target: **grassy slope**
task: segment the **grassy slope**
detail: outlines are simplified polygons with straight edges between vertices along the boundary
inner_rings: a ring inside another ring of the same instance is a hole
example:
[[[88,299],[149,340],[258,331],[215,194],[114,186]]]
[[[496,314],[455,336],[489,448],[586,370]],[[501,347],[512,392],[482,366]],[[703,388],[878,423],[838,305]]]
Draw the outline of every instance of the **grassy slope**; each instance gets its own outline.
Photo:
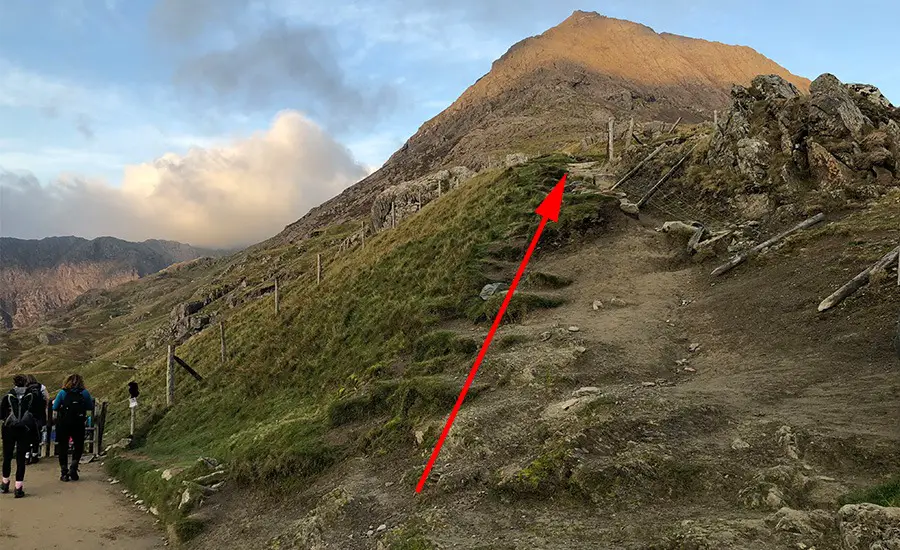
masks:
[[[492,264],[522,253],[501,243],[523,242],[537,224],[532,210],[561,175],[566,157],[544,157],[521,167],[481,175],[390,231],[368,239],[365,247],[338,253],[338,243],[358,225],[335,227],[297,246],[255,251],[229,259],[196,264],[101,293],[96,300],[84,300],[56,324],[69,336],[65,345],[29,348],[27,332],[6,338],[8,348],[23,350],[6,369],[39,371],[83,371],[93,392],[111,400],[110,441],[125,429],[124,385],[132,376],[141,385],[143,430],[141,453],[170,466],[188,462],[203,454],[226,460],[237,477],[275,479],[317,472],[356,451],[378,452],[412,436],[407,428],[419,417],[449,410],[459,386],[442,372],[468,362],[478,345],[435,330],[443,321],[461,318],[486,319],[498,305],[476,297]],[[178,348],[178,354],[207,377],[201,385],[179,371],[176,407],[163,415],[164,349],[143,347],[148,333],[168,322],[167,315],[176,304],[221,288],[232,289],[245,280],[249,289],[264,283],[277,273],[281,282],[281,314],[275,318],[271,295],[231,310],[219,298],[202,311],[217,314],[227,325],[229,356],[226,366],[220,366],[218,331],[207,329]],[[597,215],[600,197],[567,196],[563,219],[545,233],[544,242],[557,240],[584,220]],[[336,443],[329,431],[359,419],[370,421],[371,429],[359,437]],[[523,293],[511,309],[519,316],[536,307],[552,307],[554,303]],[[326,258],[325,279],[319,288],[313,282],[316,253]],[[110,365],[115,361],[140,366],[138,371],[124,371]]]

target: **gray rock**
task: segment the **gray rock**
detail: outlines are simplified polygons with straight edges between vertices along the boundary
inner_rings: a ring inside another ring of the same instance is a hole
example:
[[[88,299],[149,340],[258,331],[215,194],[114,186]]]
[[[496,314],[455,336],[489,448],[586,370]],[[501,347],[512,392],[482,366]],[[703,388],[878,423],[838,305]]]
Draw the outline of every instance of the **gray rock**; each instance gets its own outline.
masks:
[[[208,468],[212,469],[216,469],[219,467],[219,463],[216,459],[208,457],[204,457],[200,456],[197,461],[205,464]]]
[[[545,409],[542,413],[542,418],[546,420],[557,420],[576,413],[585,408],[591,403],[600,398],[599,394],[591,393],[571,398],[564,401],[552,404]]]
[[[214,484],[222,480],[226,476],[224,470],[218,470],[211,473],[194,479],[194,483],[207,486]]]
[[[753,78],[751,85],[752,87],[751,93],[759,94],[763,99],[771,100],[772,99],[790,99],[800,95],[799,90],[791,83],[779,76],[773,74],[771,75],[759,75]]]
[[[37,338],[40,344],[47,345],[55,345],[61,343],[65,339],[62,334],[54,331],[43,331],[38,334]]]
[[[507,168],[516,166],[524,164],[528,161],[528,156],[523,153],[515,153],[511,154],[508,154],[505,159],[505,165]]]
[[[853,100],[850,90],[845,86],[833,75],[826,73],[817,78],[810,86],[809,120],[810,132],[816,134],[833,138],[843,138],[849,136],[858,137],[861,133],[864,124],[871,123],[862,113]]]
[[[847,84],[847,88],[853,92],[859,95],[874,105],[881,108],[894,108],[891,103],[882,93],[877,87],[867,84]]]
[[[848,504],[841,508],[838,515],[840,534],[843,550],[900,550],[900,507],[883,507],[873,504]]]
[[[788,507],[782,507],[766,520],[776,531],[785,532],[815,538],[820,538],[826,534],[833,534],[836,530],[836,520],[833,514],[823,510],[804,511],[792,509]]]
[[[620,199],[620,209],[627,214],[634,215],[639,215],[640,210],[636,204],[632,203],[626,199]]]
[[[589,386],[587,387],[583,387],[578,389],[574,391],[572,395],[575,397],[581,397],[587,395],[601,395],[601,390],[597,387]]]
[[[747,137],[737,140],[737,166],[738,172],[753,181],[759,183],[765,180],[768,168],[768,160],[770,157],[770,148],[768,143],[761,139]]]
[[[846,190],[851,184],[853,180],[853,173],[846,165],[836,158],[826,149],[813,140],[808,140],[808,159],[810,171],[822,191],[831,197],[839,199],[844,197]]]
[[[508,289],[509,285],[505,283],[499,282],[486,284],[482,289],[479,295],[481,299],[486,301],[492,296],[497,293],[501,292]]]

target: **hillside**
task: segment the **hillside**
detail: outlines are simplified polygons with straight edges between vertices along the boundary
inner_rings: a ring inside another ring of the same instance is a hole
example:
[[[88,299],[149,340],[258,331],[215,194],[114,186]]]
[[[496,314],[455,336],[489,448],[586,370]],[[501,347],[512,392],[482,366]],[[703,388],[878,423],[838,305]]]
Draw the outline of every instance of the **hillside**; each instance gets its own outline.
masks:
[[[657,120],[673,123],[680,118],[689,123],[712,120],[714,110],[726,110],[732,84],[749,85],[752,78],[761,74],[779,74],[805,92],[810,80],[796,76],[750,48],[655,32],[647,26],[578,10],[559,25],[538,36],[520,41],[492,65],[492,70],[467,89],[451,106],[425,124],[375,173],[288,227],[278,238],[283,241],[301,238],[318,226],[365,213],[381,190],[443,167],[462,165],[474,170],[502,165],[507,153],[533,154],[567,148],[584,140],[605,140],[608,118],[617,117],[619,134],[625,131],[626,121],[633,117],[639,125]]]
[[[644,144],[618,142],[621,158],[607,159],[602,146],[560,151],[557,143],[509,166],[435,171],[460,159],[412,169],[395,186],[366,180],[279,237],[229,257],[191,262],[106,290],[88,292],[47,322],[67,337],[61,345],[37,345],[34,327],[4,335],[1,374],[36,372],[49,387],[72,369],[85,375],[92,393],[110,402],[109,443],[127,434],[126,382],[136,380],[142,388],[137,430],[103,459],[108,471],[169,528],[169,541],[191,548],[256,547],[291,549],[545,548],[862,550],[899,544],[900,473],[900,383],[892,344],[900,301],[894,264],[837,307],[819,314],[820,301],[900,243],[900,113],[871,87],[845,84],[826,74],[808,86],[763,74],[727,90],[717,127],[706,121],[650,131]],[[480,297],[486,283],[509,282],[538,221],[532,210],[565,173],[570,175],[559,222],[548,226],[422,495],[413,493],[416,482],[503,297]],[[716,278],[713,268],[820,211],[826,218]],[[201,383],[178,369],[173,407],[165,407],[165,357],[169,346],[204,377]],[[401,169],[402,150],[381,174]],[[513,151],[530,145],[513,136]],[[655,149],[660,153],[633,171]]]
[[[219,255],[220,253],[198,249],[174,241],[148,240],[138,244],[109,237],[103,237],[91,240],[75,237],[54,237],[37,240],[26,240],[2,237],[0,241],[0,312],[4,328],[21,327],[34,322],[50,311],[62,307],[89,289],[106,289],[156,272],[172,264],[196,259],[205,255]]]

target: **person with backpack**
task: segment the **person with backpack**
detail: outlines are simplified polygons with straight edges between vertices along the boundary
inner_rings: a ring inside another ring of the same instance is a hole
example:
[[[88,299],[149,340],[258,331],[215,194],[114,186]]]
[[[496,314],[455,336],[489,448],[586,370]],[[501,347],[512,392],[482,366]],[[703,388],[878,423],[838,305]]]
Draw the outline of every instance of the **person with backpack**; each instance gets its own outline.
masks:
[[[3,419],[2,432],[2,449],[3,453],[2,472],[2,482],[0,482],[0,493],[8,493],[10,488],[10,479],[12,459],[15,454],[16,462],[15,489],[14,494],[15,498],[24,497],[24,479],[26,464],[25,455],[31,445],[34,433],[37,429],[35,407],[40,405],[35,403],[36,399],[33,393],[28,391],[26,376],[19,374],[13,378],[14,386],[3,398],[0,408],[0,415]]]
[[[67,379],[53,402],[53,409],[56,413],[57,419],[56,423],[57,427],[56,438],[61,473],[60,480],[65,482],[79,480],[78,465],[84,449],[85,433],[85,424],[88,411],[94,411],[94,399],[85,388],[83,378],[77,374],[71,374]],[[70,437],[73,441],[72,465],[68,465],[68,443]]]
[[[26,454],[26,462],[29,464],[37,463],[40,458],[41,435],[43,427],[47,424],[47,403],[49,400],[49,394],[45,386],[39,383],[34,375],[26,375],[27,384],[26,389],[35,396],[35,409],[37,413],[35,416],[37,426],[32,445]]]

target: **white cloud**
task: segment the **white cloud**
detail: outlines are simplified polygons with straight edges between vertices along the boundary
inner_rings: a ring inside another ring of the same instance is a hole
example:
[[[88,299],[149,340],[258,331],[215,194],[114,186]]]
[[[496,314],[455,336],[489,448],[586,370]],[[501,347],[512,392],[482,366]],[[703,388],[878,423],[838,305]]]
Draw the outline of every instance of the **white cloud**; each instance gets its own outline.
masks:
[[[300,113],[287,111],[278,114],[269,129],[226,146],[192,149],[184,155],[169,153],[150,163],[126,166],[121,187],[115,187],[104,181],[66,175],[43,187],[34,177],[0,171],[0,234],[26,238],[37,238],[49,235],[72,234],[88,237],[111,235],[131,240],[166,238],[201,246],[226,247],[251,244],[272,236],[309,210],[366,175],[367,171],[355,161],[349,152]]]

